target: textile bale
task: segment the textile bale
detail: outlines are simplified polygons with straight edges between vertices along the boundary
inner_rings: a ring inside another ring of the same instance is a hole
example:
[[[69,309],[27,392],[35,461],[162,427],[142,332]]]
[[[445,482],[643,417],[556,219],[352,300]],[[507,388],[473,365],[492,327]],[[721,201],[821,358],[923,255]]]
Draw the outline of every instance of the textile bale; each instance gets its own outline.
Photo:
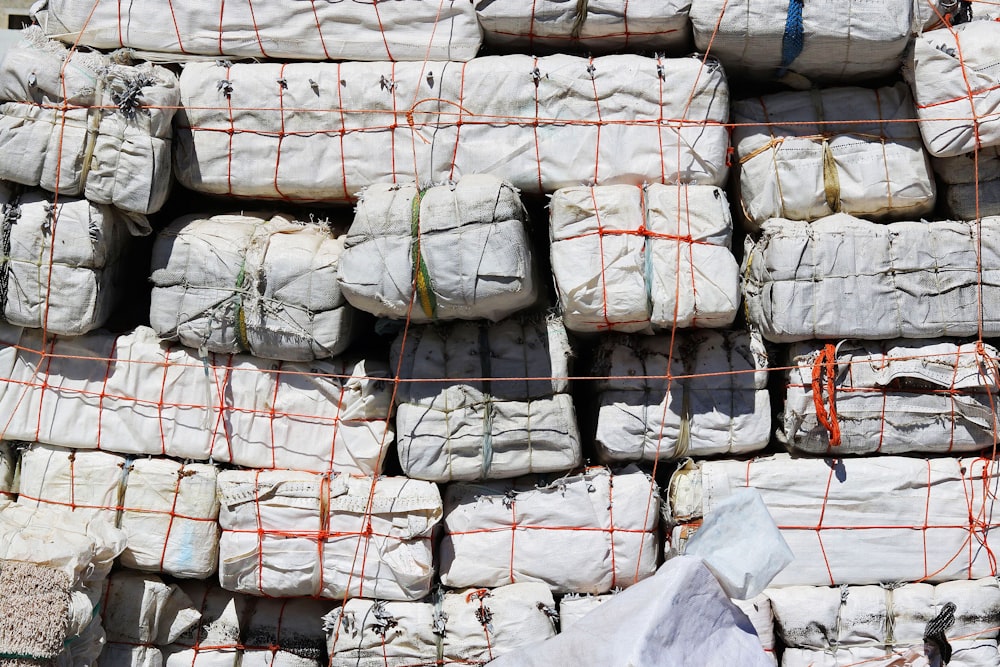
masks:
[[[944,203],[944,209],[947,214],[957,219],[972,220],[982,217],[1000,215],[1000,146],[992,146],[952,157],[932,159],[932,166],[941,182],[941,197]]]

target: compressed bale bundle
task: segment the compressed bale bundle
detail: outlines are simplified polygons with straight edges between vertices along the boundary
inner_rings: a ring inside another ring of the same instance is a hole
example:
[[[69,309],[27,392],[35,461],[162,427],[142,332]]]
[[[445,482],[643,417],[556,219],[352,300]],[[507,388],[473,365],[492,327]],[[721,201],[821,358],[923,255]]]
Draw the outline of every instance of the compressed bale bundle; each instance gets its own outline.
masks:
[[[344,246],[344,238],[336,236],[328,226],[294,221],[290,216],[236,215],[192,216],[177,219],[157,237],[152,254],[150,324],[163,339],[178,340],[185,346],[215,352],[248,352],[258,357],[291,361],[305,361],[339,355],[348,347],[354,332],[354,312],[344,299],[337,283],[337,268]]]
[[[35,441],[71,448],[97,449],[135,455],[162,455],[201,461],[209,460],[256,468],[286,468],[326,472],[333,470],[364,474],[380,472],[386,449],[392,443],[390,386],[385,381],[387,370],[384,362],[341,358],[303,363],[267,362],[245,355],[209,354],[203,358],[195,351],[160,342],[152,330],[143,326],[125,335],[100,334],[43,341],[40,333],[8,327],[0,329],[0,412],[7,417],[0,424],[0,438]]]
[[[722,460],[688,464],[673,475],[669,491],[672,547],[681,550],[703,517],[711,514],[720,503],[743,486],[757,489],[795,558],[772,582],[772,586],[807,585],[858,585],[917,580],[935,582],[980,578],[997,574],[989,545],[995,525],[991,520],[992,490],[1000,478],[1000,463],[983,458],[944,458],[926,459],[892,456],[834,459],[789,458],[786,454],[747,461]]]
[[[179,181],[196,191],[267,199],[343,201],[374,183],[418,181],[422,186],[476,173],[493,173],[526,193],[541,193],[591,180],[597,183],[685,182],[721,185],[726,175],[728,88],[721,67],[692,57],[672,59],[619,55],[588,59],[564,55],[540,57],[515,55],[477,58],[468,63],[429,62],[413,63],[225,64],[189,63],[181,74],[182,108],[177,117],[175,162]]]
[[[569,330],[585,332],[600,331],[651,332],[678,327],[719,327],[731,325],[739,306],[738,267],[731,251],[732,223],[728,200],[722,190],[713,186],[652,184],[641,188],[625,185],[567,187],[554,192],[550,204],[550,250],[553,275],[562,314]]]
[[[517,583],[490,589],[473,589],[445,592],[439,589],[428,602],[389,602],[355,598],[347,601],[324,618],[330,667],[351,667],[385,665],[480,665],[511,651],[555,635],[555,604],[548,587],[540,583]]]
[[[947,604],[953,604],[953,625],[943,627],[941,635],[952,649],[948,667],[983,667],[1000,665],[997,639],[1000,622],[1000,589],[995,578],[949,582],[936,585],[921,583],[881,586],[854,586],[837,588],[797,586],[769,589],[766,594],[773,606],[778,632],[785,645],[782,660],[782,667],[805,667],[810,664],[830,667],[887,662],[911,649],[925,649],[927,626],[941,614],[947,614]]]
[[[938,338],[948,336],[1000,335],[1000,271],[1000,218],[985,218],[978,222],[898,222],[885,225],[869,222],[844,214],[835,214],[811,223],[776,218],[764,224],[759,240],[747,239],[742,288],[748,320],[759,328],[764,338],[773,342],[790,342],[814,338],[843,339]]]
[[[598,407],[595,443],[600,457],[607,461],[651,461],[695,455],[736,454],[762,449],[769,443],[771,411],[767,385],[768,356],[759,335],[742,331],[697,330],[653,337],[624,336],[608,338],[599,345],[594,371]]]
[[[995,145],[972,152],[950,157],[932,159],[932,166],[941,182],[940,197],[944,203],[944,210],[950,216],[958,219],[969,220],[990,216],[1000,215],[1000,145]]]
[[[420,322],[456,319],[487,319],[496,321],[533,304],[539,299],[533,258],[526,228],[527,215],[516,189],[494,176],[473,174],[462,177],[457,183],[420,189],[414,184],[375,184],[365,189],[359,197],[354,220],[345,240],[343,255],[338,266],[338,279],[346,299],[355,307],[378,316]]]
[[[47,40],[39,28],[28,28],[19,47],[8,50],[0,69],[0,147],[6,155],[15,155],[19,158],[0,161],[0,179],[43,188],[67,196],[82,196],[95,204],[108,204],[134,214],[152,213],[162,207],[171,186],[171,122],[180,98],[177,77],[168,69],[147,63],[136,65],[119,64],[121,59],[92,52],[71,51],[59,43]]]
[[[367,477],[331,476],[289,471],[250,471],[228,470],[219,473],[218,492],[221,501],[220,582],[226,590],[274,597],[309,596],[338,599],[362,596],[385,600],[416,600],[428,594],[434,573],[431,539],[433,529],[440,519],[442,508],[440,492],[435,484],[398,477]]]
[[[738,187],[743,211],[751,228],[756,229],[770,218],[812,220],[839,212],[875,220],[896,219],[917,219],[933,210],[936,198],[935,182],[917,125],[912,97],[904,83],[874,89],[851,87],[774,94],[737,101],[733,110],[733,142],[738,162]]]
[[[406,476],[438,482],[512,477],[533,472],[563,472],[582,464],[581,444],[572,396],[569,392],[569,361],[572,353],[565,330],[558,318],[510,318],[495,324],[483,322],[410,327],[395,339],[391,352],[391,363],[402,381],[397,388],[396,428],[398,457]]]
[[[948,341],[904,341],[876,342],[852,340],[836,344],[799,343],[790,347],[791,364],[787,376],[782,435],[789,448],[813,454],[894,454],[910,452],[935,453],[974,451],[995,446],[1000,426],[997,416],[998,390],[998,350],[991,345],[975,343],[959,344]]]
[[[440,581],[447,587],[485,586],[490,587],[522,582],[544,582],[555,593],[603,593],[617,587],[625,587],[654,574],[659,550],[656,537],[659,509],[659,491],[654,481],[638,468],[631,466],[614,475],[606,468],[590,468],[582,473],[557,479],[529,477],[503,482],[473,483],[451,483],[445,489],[444,535],[440,549]]]
[[[276,0],[241,2],[186,0],[133,0],[126,7],[104,1],[88,6],[72,0],[49,0],[33,5],[33,15],[47,35],[72,43],[103,49],[127,48],[183,56],[197,55],[288,60],[384,60],[395,61],[437,59],[462,61],[474,58],[482,40],[473,8],[469,2],[408,0],[389,2],[283,2]]]

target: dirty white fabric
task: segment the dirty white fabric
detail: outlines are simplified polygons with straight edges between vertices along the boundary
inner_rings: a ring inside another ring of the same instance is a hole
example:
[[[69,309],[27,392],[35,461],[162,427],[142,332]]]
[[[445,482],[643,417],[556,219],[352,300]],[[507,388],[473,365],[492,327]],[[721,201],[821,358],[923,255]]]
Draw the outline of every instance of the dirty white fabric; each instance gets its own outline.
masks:
[[[569,387],[571,348],[560,319],[514,318],[495,323],[462,323],[410,327],[396,339],[391,350],[391,367],[398,370],[400,380],[396,395],[397,452],[404,472],[409,477],[439,482],[516,477],[523,474],[567,471],[583,463],[575,410]]]
[[[736,490],[748,486],[758,491],[796,559],[776,577],[771,586],[863,584],[923,580],[938,582],[984,577],[992,574],[990,543],[993,533],[991,489],[1000,481],[1000,467],[986,459],[945,458],[925,459],[891,456],[832,459],[791,458],[778,455],[749,461],[705,461],[698,464],[690,463],[672,476],[669,508],[675,525],[671,532],[672,547],[681,548],[694,529],[690,524],[709,513]]]
[[[1000,215],[1000,146],[991,146],[980,149],[977,156],[976,151],[946,158],[933,158],[931,162],[935,172],[941,180],[940,196],[944,203],[944,210],[950,216],[958,219],[971,220],[981,217]]]
[[[737,101],[733,109],[733,141],[739,166],[737,172],[741,206],[753,230],[770,218],[813,220],[839,211],[873,220],[917,219],[932,212],[936,198],[934,179],[916,122],[907,122],[917,117],[907,85],[898,82],[895,86],[873,89],[850,87],[773,94]]]
[[[15,500],[18,485],[16,484],[17,464],[19,458],[11,443],[6,441],[0,440],[0,506],[9,501]]]
[[[479,665],[529,644],[555,636],[555,608],[552,594],[543,583],[519,583],[490,589],[470,589],[451,592],[438,591],[426,602],[387,602],[353,598],[324,617],[331,667],[402,667],[406,665],[459,664]]]
[[[393,600],[416,600],[429,593],[434,573],[431,535],[442,514],[441,496],[436,484],[399,477],[329,477],[302,472],[228,470],[219,473],[218,491],[221,502],[220,583],[226,590],[277,597],[310,596],[340,599],[346,596]]]
[[[603,593],[617,587],[626,587],[651,575],[656,569],[658,553],[656,534],[659,511],[659,491],[653,479],[632,465],[615,475],[605,468],[590,468],[582,474],[557,478],[526,477],[506,482],[453,483],[445,487],[444,537],[439,551],[441,583],[449,587],[496,586],[525,581],[545,582],[555,593]]]
[[[299,222],[287,215],[219,215],[208,217],[193,215],[178,219],[159,234],[154,245],[151,263],[152,291],[149,322],[161,337],[198,349],[216,352],[248,352],[258,357],[291,361],[307,361],[341,354],[349,345],[354,331],[354,311],[345,301],[335,278],[345,241],[325,225]]]
[[[59,43],[46,40],[37,27],[26,30],[20,47],[9,49],[0,67],[0,149],[6,155],[15,155],[19,158],[0,161],[0,179],[41,187],[68,196],[83,196],[95,204],[110,204],[128,212],[142,214],[157,211],[165,201],[171,185],[171,122],[180,99],[177,77],[170,70],[147,63],[134,66],[120,63],[115,58],[94,53],[73,52]],[[64,102],[74,106],[66,111],[58,106]]]
[[[840,667],[862,663],[885,656],[899,655],[912,648],[923,649],[926,624],[937,616],[948,602],[955,604],[954,623],[945,633],[953,652],[949,667],[994,667],[1000,664],[997,641],[998,609],[1000,605],[1000,589],[995,577],[970,581],[958,581],[932,585],[924,583],[902,585],[898,587],[856,586],[841,588],[795,586],[768,590],[779,633],[785,645],[782,667]]]
[[[765,223],[758,241],[747,240],[742,286],[748,320],[771,342],[787,342],[817,338],[838,339],[847,338],[888,339],[978,335],[980,320],[984,337],[1000,335],[1000,218],[984,218],[981,223],[948,221],[877,224],[839,213],[812,223],[775,219]]]
[[[341,358],[304,363],[268,362],[245,355],[209,354],[203,359],[194,351],[160,342],[152,330],[141,326],[131,333],[118,336],[103,333],[73,338],[59,337],[43,345],[39,332],[6,327],[0,328],[0,376],[10,380],[0,384],[0,437],[84,449],[100,449],[135,455],[166,455],[181,459],[223,462],[254,468],[286,468],[324,472],[337,471],[365,474],[380,472],[386,449],[392,442],[390,386],[384,379],[388,373],[384,362]]]
[[[673,338],[668,334],[652,337],[626,336],[607,338],[599,347],[593,373],[598,400],[598,411],[595,443],[601,457],[609,461],[640,461],[754,451],[766,446],[770,437],[771,411],[767,385],[768,357],[760,336],[741,331],[678,331]]]
[[[175,162],[179,181],[196,191],[269,199],[343,201],[374,183],[417,181],[421,187],[475,173],[491,173],[526,193],[548,192],[583,182],[609,183],[682,182],[722,185],[726,176],[728,88],[722,69],[692,57],[668,59],[618,55],[589,59],[565,55],[539,57],[514,55],[477,58],[470,62],[233,64],[190,63],[181,74],[182,110],[177,114]]]
[[[791,346],[783,418],[784,438],[790,448],[814,454],[895,454],[908,452],[937,453],[972,451],[992,447],[1000,425],[996,415],[998,396],[998,350],[991,345],[961,344],[945,341],[891,341],[882,343],[850,340],[826,348],[820,343],[801,343]],[[821,402],[823,418],[829,421],[832,408],[841,443],[832,447],[830,430],[818,421],[816,399]],[[833,375],[834,393],[831,397],[827,383]]]
[[[469,0],[415,0],[332,2],[328,0],[255,0],[251,2],[227,2],[223,0],[132,0],[126,4],[100,1],[94,5],[71,0],[46,0],[35,4],[32,12],[48,36],[106,50],[123,47],[152,52],[141,55],[162,59],[194,55],[274,58],[281,60],[468,60],[476,55],[482,40],[474,11]]]
[[[551,265],[561,311],[568,328],[574,331],[652,332],[677,327],[718,327],[731,325],[739,306],[738,267],[731,251],[732,223],[728,200],[720,188],[709,186],[673,186],[654,184],[641,188],[625,185],[563,187],[551,196],[550,209]]]
[[[365,189],[360,196],[338,268],[338,279],[346,299],[355,307],[378,316],[420,322],[459,319],[486,319],[497,321],[538,301],[538,288],[526,223],[527,215],[516,189],[494,176],[473,174],[465,176],[456,183],[419,190],[415,184],[375,184]]]

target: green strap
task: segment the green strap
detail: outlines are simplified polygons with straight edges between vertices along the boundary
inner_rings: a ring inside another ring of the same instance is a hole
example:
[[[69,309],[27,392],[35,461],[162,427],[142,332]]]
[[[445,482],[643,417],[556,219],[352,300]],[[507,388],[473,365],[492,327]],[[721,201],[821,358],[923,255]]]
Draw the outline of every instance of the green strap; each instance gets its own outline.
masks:
[[[431,278],[421,251],[420,238],[420,207],[422,199],[427,190],[418,190],[412,201],[411,214],[411,226],[413,269],[415,277],[416,295],[422,309],[427,316],[433,319],[437,318],[436,312],[437,310],[436,297],[433,290]]]

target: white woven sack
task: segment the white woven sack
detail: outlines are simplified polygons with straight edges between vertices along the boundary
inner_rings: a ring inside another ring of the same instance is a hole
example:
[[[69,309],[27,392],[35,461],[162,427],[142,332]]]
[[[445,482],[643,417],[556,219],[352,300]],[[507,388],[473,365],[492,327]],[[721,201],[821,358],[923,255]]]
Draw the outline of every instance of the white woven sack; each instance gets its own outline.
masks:
[[[387,602],[353,598],[324,617],[331,667],[402,667],[406,665],[443,664],[481,665],[510,651],[555,636],[555,605],[549,587],[539,583],[518,583],[491,589],[473,589],[450,592],[439,591],[427,602]]]
[[[32,185],[67,196],[83,196],[95,204],[110,204],[127,212],[142,214],[157,211],[164,203],[171,185],[171,121],[180,99],[177,77],[168,69],[146,63],[134,66],[119,64],[115,59],[92,53],[71,52],[62,45],[45,39],[38,28],[25,30],[24,39],[17,48],[10,48],[0,67],[0,133],[0,149],[19,158],[0,161],[0,179]]]
[[[571,351],[565,330],[558,318],[536,319],[523,318],[491,323],[458,323],[451,325],[410,327],[393,342],[390,362],[401,380],[396,395],[397,450],[404,473],[410,477],[440,482],[514,477],[522,474],[567,471],[582,463],[581,443],[568,379]]]
[[[340,475],[333,477],[290,471],[253,471],[231,470],[219,473],[218,492],[221,500],[220,583],[227,590],[276,597],[312,596],[336,599],[362,596],[385,600],[416,600],[428,594],[434,573],[431,537],[442,511],[440,492],[435,484],[398,477],[369,478]]]
[[[447,587],[483,586],[489,587],[529,581],[544,582],[555,593],[599,593],[630,585],[651,575],[655,572],[659,550],[656,537],[659,509],[659,493],[655,482],[645,473],[632,466],[613,476],[607,468],[591,468],[583,473],[546,482],[533,476],[507,482],[453,483],[445,488],[444,536],[440,549],[440,581]]]
[[[944,203],[944,210],[949,216],[957,219],[972,220],[982,217],[1000,215],[1000,145],[983,148],[977,151],[946,158],[933,158],[931,164],[942,184],[940,195]]]
[[[383,361],[336,359],[307,363],[265,362],[246,355],[199,355],[194,351],[161,343],[151,329],[141,327],[126,335],[95,334],[72,338],[59,337],[43,344],[40,332],[0,327],[0,376],[9,380],[0,384],[0,437],[84,449],[101,449],[135,455],[166,455],[181,459],[223,462],[253,468],[278,468],[370,474],[380,472],[386,450],[392,441],[390,387],[384,380],[388,372]]]
[[[0,440],[0,506],[16,499],[17,487],[16,481],[17,477],[17,466],[19,458],[9,442]]]
[[[935,183],[916,123],[913,101],[904,83],[875,89],[851,87],[772,94],[735,102],[733,112],[733,142],[739,164],[738,184],[742,208],[751,228],[756,229],[769,218],[814,220],[838,211],[874,220],[895,219],[918,219],[934,210],[936,196]]]
[[[564,187],[553,194],[550,204],[551,265],[560,307],[568,329],[575,331],[652,332],[675,327],[719,327],[731,325],[739,306],[738,267],[731,251],[732,223],[728,200],[721,189],[711,186],[671,186],[655,184],[641,188],[625,185]]]
[[[477,0],[476,11],[488,45],[494,48],[519,50],[534,53],[541,51],[587,51],[595,54],[616,51],[633,51],[676,52],[688,49],[691,31],[688,16],[691,0],[633,0],[623,3],[619,0],[592,0],[582,3],[577,0]]]
[[[770,442],[771,410],[767,387],[767,355],[759,335],[738,331],[680,331],[675,336],[637,337],[618,337],[606,339],[598,349],[594,373],[598,405],[595,445],[601,458],[607,461],[651,461],[695,455],[736,454],[762,449]]]
[[[892,456],[832,459],[789,458],[786,454],[748,461],[707,461],[686,466],[673,475],[670,485],[670,512],[675,525],[670,534],[672,548],[681,549],[692,531],[691,521],[697,522],[736,490],[748,486],[757,490],[796,558],[774,580],[771,586],[869,584],[919,580],[933,582],[979,578],[994,575],[995,567],[989,546],[993,529],[989,516],[993,500],[989,491],[1000,477],[999,463],[980,458],[942,458],[926,459]]]
[[[993,447],[1000,425],[996,415],[1000,369],[997,349],[987,344],[922,341],[869,342],[865,341],[843,341],[836,345],[801,343],[791,346],[782,435],[790,448],[813,454],[845,455],[860,454],[939,453],[973,451]],[[828,384],[832,379],[835,392],[831,397]]]
[[[492,175],[463,176],[457,183],[418,190],[415,184],[369,186],[361,193],[338,267],[338,279],[346,299],[357,308],[378,316],[420,322],[460,319],[486,319],[497,321],[538,301],[534,262],[526,227],[526,213],[516,189]]]
[[[428,1],[407,0],[384,3],[372,1],[352,2],[256,0],[252,2],[188,0],[133,0],[127,6],[101,1],[89,6],[73,0],[47,0],[34,4],[33,15],[48,35],[72,43],[103,49],[128,48],[164,54],[143,53],[150,58],[166,59],[168,53],[180,57],[195,55],[290,60],[468,60],[475,56],[481,44],[480,31],[471,2],[459,0]]]
[[[546,192],[583,182],[607,183],[684,182],[722,185],[726,175],[728,88],[723,72],[714,61],[706,65],[698,58],[667,59],[620,55],[590,59],[561,55],[537,58],[515,55],[477,58],[468,63],[427,62],[413,63],[187,64],[181,76],[183,110],[178,113],[175,161],[178,178],[184,185],[201,192],[268,199],[344,201],[373,183],[417,182],[422,186],[477,173],[492,173],[526,193]]]
[[[302,362],[341,354],[348,346],[353,334],[354,312],[346,303],[335,279],[345,240],[322,225],[297,222],[288,216],[222,215],[207,217],[195,215],[177,219],[157,237],[152,256],[150,323],[160,336],[194,348],[216,352],[248,352],[258,357]]]
[[[742,288],[748,320],[759,328],[764,338],[775,343],[815,338],[844,339],[936,338],[950,336],[1000,335],[1000,263],[1000,218],[986,218],[979,222],[904,222],[878,224],[837,213],[812,223],[775,219],[764,224],[759,240],[747,239]]]

